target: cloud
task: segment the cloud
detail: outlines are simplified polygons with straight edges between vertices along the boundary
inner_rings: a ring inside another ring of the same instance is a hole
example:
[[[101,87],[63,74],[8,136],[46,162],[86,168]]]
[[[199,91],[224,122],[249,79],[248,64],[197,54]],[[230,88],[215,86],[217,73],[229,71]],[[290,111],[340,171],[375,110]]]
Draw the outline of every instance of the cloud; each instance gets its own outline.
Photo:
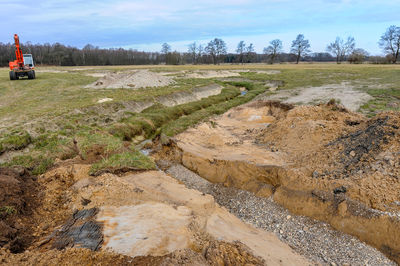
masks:
[[[165,1],[159,0],[113,1],[109,0],[99,1],[89,0],[83,1],[71,0],[48,1],[50,0],[35,1],[31,6],[20,0],[0,0],[0,5],[4,11],[1,23],[0,34],[2,42],[9,42],[14,30],[18,29],[22,39],[34,42],[58,42],[81,47],[88,43],[104,47],[135,46],[139,47],[149,43],[176,42],[191,40],[202,40],[214,37],[235,38],[241,35],[244,39],[248,36],[282,36],[289,33],[306,33],[319,32],[323,34],[312,42],[325,42],[330,34],[341,35],[345,33],[354,35],[378,24],[382,33],[389,24],[400,24],[398,13],[400,1],[354,0],[308,0],[302,1],[280,0],[261,1],[249,0],[214,0],[192,1],[175,0]]]

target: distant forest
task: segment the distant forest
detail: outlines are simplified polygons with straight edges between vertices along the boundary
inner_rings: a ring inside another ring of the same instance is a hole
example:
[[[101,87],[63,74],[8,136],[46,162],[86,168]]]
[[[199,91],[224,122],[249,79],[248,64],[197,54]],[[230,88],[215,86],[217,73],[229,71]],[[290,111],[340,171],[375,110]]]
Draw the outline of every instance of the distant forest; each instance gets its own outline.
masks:
[[[131,49],[102,49],[91,45],[87,45],[82,49],[63,45],[58,43],[52,44],[37,44],[26,43],[21,44],[23,53],[28,53],[32,54],[36,65],[76,66],[111,65],[146,65],[169,64],[173,65],[182,64],[210,64],[214,63],[211,55],[205,52],[198,55],[194,58],[190,52],[183,53],[167,51],[167,53],[157,52],[143,52]],[[9,61],[15,60],[15,49],[14,44],[6,44],[0,43],[0,66],[8,66]],[[335,58],[328,53],[314,53],[302,58],[302,61],[313,61],[317,62],[328,61],[335,61]],[[243,63],[269,63],[268,55],[262,54],[250,53],[245,56]],[[229,54],[220,55],[218,63],[241,63],[239,54]],[[293,54],[281,53],[275,62],[295,62],[297,57]]]
[[[161,47],[160,52],[146,52],[129,49],[116,48],[104,49],[88,44],[82,49],[64,45],[59,43],[51,44],[33,44],[29,42],[22,44],[22,51],[33,55],[36,65],[79,66],[108,65],[150,65],[165,64],[174,65],[189,64],[252,63],[261,63],[300,62],[338,62],[348,61],[352,63],[362,63],[366,61],[370,63],[396,63],[400,55],[400,27],[390,26],[380,39],[379,45],[387,55],[386,57],[370,56],[365,50],[355,47],[355,40],[350,35],[345,41],[339,37],[327,46],[327,52],[311,53],[309,41],[300,33],[292,43],[290,53],[282,52],[282,42],[278,39],[271,41],[261,54],[255,52],[253,44],[246,45],[244,41],[239,42],[235,53],[227,53],[226,43],[221,39],[216,38],[204,46],[193,43],[188,45],[188,51],[183,53],[172,50],[170,44],[164,43]],[[14,44],[8,43],[0,43],[0,66],[8,66],[8,62],[15,60],[15,51]]]

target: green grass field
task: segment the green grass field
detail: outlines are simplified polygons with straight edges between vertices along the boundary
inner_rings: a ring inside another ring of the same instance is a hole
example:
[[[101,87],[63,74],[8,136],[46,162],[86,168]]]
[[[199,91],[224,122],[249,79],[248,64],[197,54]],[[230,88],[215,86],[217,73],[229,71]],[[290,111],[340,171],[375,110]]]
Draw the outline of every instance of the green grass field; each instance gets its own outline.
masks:
[[[251,64],[253,65],[148,66],[78,67],[49,67],[37,68],[37,79],[9,81],[7,68],[0,69],[0,163],[6,166],[21,165],[31,170],[35,174],[41,174],[51,167],[56,159],[65,159],[80,155],[83,159],[93,147],[102,147],[102,159],[94,164],[92,172],[100,172],[104,169],[125,168],[154,168],[154,164],[148,157],[140,155],[132,143],[161,135],[172,136],[213,115],[220,114],[233,107],[244,103],[263,93],[271,94],[265,84],[271,80],[284,81],[284,86],[274,93],[286,90],[346,82],[353,85],[355,89],[367,93],[373,97],[370,101],[363,104],[359,111],[371,116],[386,110],[400,111],[400,65],[378,65],[294,64],[268,65]],[[85,74],[106,71],[117,72],[136,69],[149,69],[155,72],[168,72],[170,77],[175,75],[176,83],[168,86],[139,89],[96,89],[84,87],[98,79]],[[155,97],[180,92],[215,83],[225,86],[220,94],[192,102],[170,107],[157,104],[138,113],[125,111],[123,103],[132,102],[154,101]],[[240,76],[234,78],[240,81],[225,81],[220,78],[186,78],[182,71],[189,73],[208,70],[237,70]],[[98,104],[98,99],[113,98],[112,102]],[[248,91],[246,95],[241,95],[239,87],[245,87]],[[266,70],[280,70],[278,74],[268,74]]]

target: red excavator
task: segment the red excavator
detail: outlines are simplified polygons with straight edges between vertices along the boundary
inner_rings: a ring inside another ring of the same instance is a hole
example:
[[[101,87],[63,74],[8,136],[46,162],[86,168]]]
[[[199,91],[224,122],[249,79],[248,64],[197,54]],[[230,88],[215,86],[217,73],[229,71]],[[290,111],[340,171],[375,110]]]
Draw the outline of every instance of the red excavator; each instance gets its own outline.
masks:
[[[16,80],[27,75],[28,79],[35,79],[35,74],[33,58],[31,54],[22,54],[22,52],[20,48],[19,38],[17,34],[14,34],[16,60],[9,62],[10,72],[9,71],[10,80]]]

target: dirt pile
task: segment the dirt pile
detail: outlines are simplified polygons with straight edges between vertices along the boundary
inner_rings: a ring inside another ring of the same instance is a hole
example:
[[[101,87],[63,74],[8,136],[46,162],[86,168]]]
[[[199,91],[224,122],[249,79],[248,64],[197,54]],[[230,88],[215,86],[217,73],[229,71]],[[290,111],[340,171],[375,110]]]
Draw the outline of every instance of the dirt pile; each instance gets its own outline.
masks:
[[[39,186],[34,177],[30,176],[23,168],[17,168],[13,169],[7,168],[0,168],[0,246],[8,249],[12,252],[21,252],[29,246],[35,238],[32,233],[35,223],[30,218],[40,201],[39,202],[38,196]]]
[[[400,144],[399,133],[400,120],[397,113],[386,113],[376,117],[359,126],[357,121],[345,121],[351,126],[357,127],[355,132],[342,136],[338,139],[328,144],[328,149],[337,150],[341,151],[336,156],[335,161],[339,170],[329,175],[334,178],[346,178],[356,174],[362,174],[372,169],[372,171],[376,170],[388,176],[396,178],[400,176],[399,167],[400,150],[399,145]]]
[[[383,113],[372,119],[368,119],[358,114],[349,112],[334,104],[311,107],[298,107],[288,112],[285,118],[279,120],[262,130],[257,137],[259,144],[267,145],[267,148],[285,153],[287,162],[291,164],[291,171],[296,172],[297,182],[292,183],[293,187],[300,185],[309,189],[320,189],[333,191],[339,187],[343,187],[343,193],[350,197],[363,203],[369,207],[383,211],[393,211],[400,196],[400,183],[398,179],[400,172],[399,154],[400,150],[400,119],[397,113]]]
[[[400,224],[400,211],[398,199],[400,198],[399,162],[400,142],[399,131],[400,121],[398,113],[383,113],[372,119],[348,111],[344,108],[333,103],[316,106],[303,106],[295,107],[275,102],[254,102],[229,111],[209,123],[204,123],[177,136],[175,145],[164,148],[163,156],[170,156],[209,181],[250,191],[259,196],[268,197],[272,195],[276,201],[295,213],[308,216],[329,222],[337,229],[357,236],[362,240],[374,245],[396,260],[400,260],[400,236],[397,228]]]
[[[134,89],[150,87],[158,87],[167,86],[175,82],[172,77],[162,75],[158,73],[147,70],[139,70],[135,71],[112,73],[107,73],[97,81],[87,86],[87,88],[110,89],[116,89],[121,88]]]

